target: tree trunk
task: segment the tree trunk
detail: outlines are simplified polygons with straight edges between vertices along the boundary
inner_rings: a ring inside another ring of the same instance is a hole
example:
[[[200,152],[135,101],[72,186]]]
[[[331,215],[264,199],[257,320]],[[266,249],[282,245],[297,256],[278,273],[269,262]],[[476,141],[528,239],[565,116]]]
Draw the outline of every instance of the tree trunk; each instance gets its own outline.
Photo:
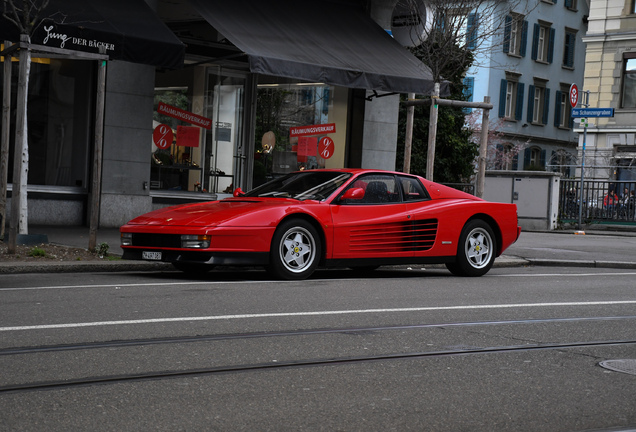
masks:
[[[19,57],[19,70],[17,100],[16,130],[12,198],[12,206],[10,225],[9,253],[16,253],[17,234],[28,234],[27,182],[28,176],[28,159],[27,106],[29,77],[31,61],[30,36],[22,34],[21,39],[21,45]]]

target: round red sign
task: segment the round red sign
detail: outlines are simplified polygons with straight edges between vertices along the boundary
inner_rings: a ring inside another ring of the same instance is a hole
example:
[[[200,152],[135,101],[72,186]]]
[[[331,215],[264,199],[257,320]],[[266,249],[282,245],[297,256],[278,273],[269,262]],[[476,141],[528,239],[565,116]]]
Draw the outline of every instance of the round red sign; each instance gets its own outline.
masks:
[[[153,141],[156,146],[160,149],[165,149],[169,148],[172,144],[174,137],[172,129],[167,125],[163,124],[159,124],[153,131]]]
[[[333,140],[329,137],[325,136],[326,137],[321,138],[319,142],[319,155],[324,159],[328,159],[333,156],[335,145]]]
[[[569,93],[570,105],[571,103],[572,108],[576,108],[578,101],[579,97],[579,93],[577,85],[573,83],[570,88]]]

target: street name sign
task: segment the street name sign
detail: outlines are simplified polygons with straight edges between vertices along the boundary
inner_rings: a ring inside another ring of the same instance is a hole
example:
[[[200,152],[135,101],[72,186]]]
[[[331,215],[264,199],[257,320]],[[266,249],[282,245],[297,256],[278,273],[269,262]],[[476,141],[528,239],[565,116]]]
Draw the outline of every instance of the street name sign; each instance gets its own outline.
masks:
[[[573,108],[571,112],[571,117],[614,117],[614,108]]]

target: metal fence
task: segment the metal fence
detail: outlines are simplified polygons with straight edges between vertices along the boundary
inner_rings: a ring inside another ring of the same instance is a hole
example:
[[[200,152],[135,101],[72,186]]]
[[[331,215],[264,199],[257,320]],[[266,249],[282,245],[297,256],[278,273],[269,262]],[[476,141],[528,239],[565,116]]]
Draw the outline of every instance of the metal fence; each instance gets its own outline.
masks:
[[[584,181],[582,193],[580,180],[561,180],[559,196],[559,217],[562,222],[567,223],[578,222],[579,214],[579,206],[582,201],[582,207],[581,212],[582,222],[586,224],[595,223],[607,223],[636,224],[636,206],[634,194],[636,189],[636,181],[598,181],[592,180]]]

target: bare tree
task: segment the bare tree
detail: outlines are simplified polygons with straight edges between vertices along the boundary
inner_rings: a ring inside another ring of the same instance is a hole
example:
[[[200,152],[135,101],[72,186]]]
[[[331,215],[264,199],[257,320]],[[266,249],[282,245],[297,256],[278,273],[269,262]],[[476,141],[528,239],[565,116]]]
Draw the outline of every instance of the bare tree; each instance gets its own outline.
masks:
[[[503,130],[505,120],[500,117],[490,121],[487,136],[487,170],[494,170],[511,169],[514,161],[523,150],[527,147],[529,140],[521,140],[507,136]],[[479,110],[475,110],[465,118],[468,129],[472,131],[471,140],[476,143],[480,142],[482,129],[481,120],[481,114]]]
[[[526,15],[536,5],[525,0],[509,0],[504,2],[493,0],[398,0],[393,17],[393,34],[403,44],[411,47],[412,52],[426,64],[431,70],[435,81],[443,80],[442,73],[449,65],[462,64],[471,61],[478,67],[481,59],[489,58],[493,49],[500,48],[506,42],[503,36],[505,27],[511,25],[510,17],[513,10],[517,16]],[[461,46],[464,50],[456,50]]]
[[[20,36],[19,68],[15,142],[12,200],[12,209],[10,223],[10,239],[8,247],[9,253],[16,253],[17,234],[28,234],[27,182],[28,176],[28,139],[27,116],[27,102],[31,59],[30,38],[41,12],[48,4],[50,0],[2,0],[3,7],[2,14],[5,19],[17,26]],[[6,184],[6,173],[4,178]]]
[[[492,0],[398,0],[392,19],[394,36],[404,45],[410,46],[412,52],[430,68],[435,82],[439,84],[444,78],[444,72],[459,65],[465,67],[479,63],[479,59],[488,57],[496,46],[505,43],[504,30],[511,25],[510,15],[513,10],[519,15],[529,12],[527,0],[510,0],[503,2]],[[426,178],[433,181],[433,170],[435,154],[436,129],[432,126],[429,134]],[[437,103],[433,103],[430,112],[430,125],[437,124]],[[485,148],[480,153],[480,167],[485,169]],[[434,100],[439,100],[439,94],[437,90],[430,96]],[[410,165],[407,159],[411,156],[405,152],[405,167]],[[487,127],[482,131],[487,135]],[[411,100],[415,95],[408,95]],[[411,135],[408,130],[406,136]]]

